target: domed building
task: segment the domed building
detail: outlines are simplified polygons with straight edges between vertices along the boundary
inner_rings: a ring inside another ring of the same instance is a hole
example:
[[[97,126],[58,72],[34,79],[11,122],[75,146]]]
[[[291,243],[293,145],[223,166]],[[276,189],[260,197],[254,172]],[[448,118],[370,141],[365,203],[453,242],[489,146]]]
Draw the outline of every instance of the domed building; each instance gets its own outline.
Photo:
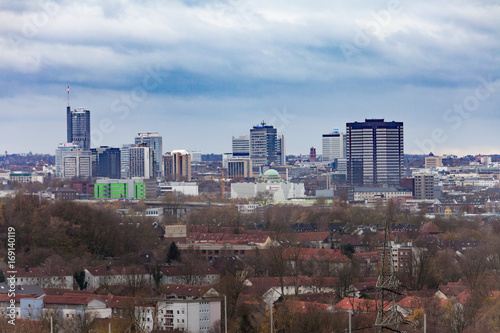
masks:
[[[270,169],[266,171],[265,172],[259,180],[259,181],[269,183],[278,183],[282,181],[282,179],[280,175],[277,170],[272,169]]]
[[[231,198],[253,198],[260,192],[269,191],[273,196],[273,201],[285,201],[292,198],[305,197],[305,191],[304,184],[283,181],[277,170],[270,169],[258,178],[257,182],[247,183],[235,183],[231,184]]]

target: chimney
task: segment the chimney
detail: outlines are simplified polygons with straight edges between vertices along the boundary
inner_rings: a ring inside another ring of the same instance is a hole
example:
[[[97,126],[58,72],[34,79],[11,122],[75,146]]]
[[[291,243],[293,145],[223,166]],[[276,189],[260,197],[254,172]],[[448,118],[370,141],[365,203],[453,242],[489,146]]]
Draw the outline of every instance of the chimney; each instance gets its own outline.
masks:
[[[25,267],[25,272],[29,272],[29,267],[27,264]]]

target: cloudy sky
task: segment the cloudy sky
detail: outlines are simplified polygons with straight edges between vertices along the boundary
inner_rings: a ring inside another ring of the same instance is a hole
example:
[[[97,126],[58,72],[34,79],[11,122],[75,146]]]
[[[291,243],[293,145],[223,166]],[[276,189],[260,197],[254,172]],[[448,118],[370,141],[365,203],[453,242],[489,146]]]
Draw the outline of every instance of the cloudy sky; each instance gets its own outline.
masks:
[[[337,127],[345,132],[345,123],[374,117],[404,122],[406,153],[452,153],[457,154],[500,153],[500,5],[494,0],[460,1],[431,0],[413,1],[375,1],[206,0],[202,1],[124,0],[2,0],[0,5],[0,151],[12,153],[54,153],[58,143],[66,141],[65,114],[69,84],[71,107],[86,107],[91,110],[93,146],[130,144],[138,131],[158,131],[163,137],[163,150],[188,149],[219,153],[231,151],[231,137],[248,134],[250,128],[263,120],[276,126],[287,140],[287,154],[307,153],[312,145],[321,151],[321,135]]]

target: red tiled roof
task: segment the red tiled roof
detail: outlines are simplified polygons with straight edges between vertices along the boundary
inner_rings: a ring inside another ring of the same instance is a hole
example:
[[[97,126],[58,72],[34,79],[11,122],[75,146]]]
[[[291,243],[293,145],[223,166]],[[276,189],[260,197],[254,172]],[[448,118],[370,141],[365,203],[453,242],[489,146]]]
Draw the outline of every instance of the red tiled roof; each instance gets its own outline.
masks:
[[[422,223],[419,229],[419,232],[424,233],[440,233],[442,232],[440,228],[433,222],[431,221],[426,222]]]
[[[283,234],[282,237],[291,241],[303,242],[308,241],[324,241],[330,234],[330,232],[307,232],[303,233],[291,233]]]
[[[287,300],[285,304],[286,304],[288,310],[293,313],[306,313],[317,312],[326,310],[329,306],[329,304],[320,303],[316,302],[311,302],[299,301]]]
[[[16,277],[37,277],[58,276],[74,276],[69,269],[65,267],[52,267],[48,268],[42,267],[29,267],[27,268],[18,268],[8,271],[13,271]]]
[[[463,291],[467,288],[463,283],[459,282],[450,282],[446,285],[440,285],[438,289],[444,294],[447,296],[457,296]]]
[[[365,312],[377,312],[377,303],[375,300],[367,299],[345,298],[335,305],[335,309],[350,310]],[[388,308],[392,305],[389,301],[384,303],[384,308]]]
[[[466,289],[459,294],[458,294],[456,298],[457,298],[458,302],[465,304],[471,297],[471,295],[470,290]]]
[[[186,275],[186,272],[183,266],[168,266],[166,267],[161,267],[160,269],[163,274],[167,276],[182,276]],[[219,274],[213,266],[194,266],[192,272],[189,272],[193,275],[210,275]]]
[[[125,275],[141,275],[150,274],[144,266],[108,266],[103,266],[101,267],[85,267],[88,272],[94,276],[104,276]]]
[[[350,244],[354,246],[362,245],[360,241],[360,237],[358,235],[348,234],[343,234],[340,239],[340,245],[345,245],[343,246]]]
[[[340,281],[338,277],[316,277],[314,278],[310,278],[311,281],[313,285],[320,287],[335,287],[339,285]]]
[[[165,284],[160,287],[159,293],[166,295],[171,295],[173,294],[179,296],[194,296],[201,297],[206,294],[211,287],[207,286],[196,286],[185,284]]]
[[[39,295],[16,295],[13,297],[15,300],[15,302],[20,302],[20,299],[29,298],[38,298],[41,296]],[[9,302],[12,298],[7,294],[0,294],[0,302]]]
[[[43,297],[43,302],[46,304],[65,304],[80,305],[87,304],[95,299],[100,299],[95,295],[89,295],[69,294],[65,294],[63,295],[47,295]]]
[[[46,295],[63,295],[68,293],[75,294],[89,294],[91,293],[86,290],[75,290],[69,289],[51,288],[42,288]]]
[[[420,297],[412,296],[407,296],[398,302],[398,305],[405,308],[410,308],[412,309],[421,308],[423,307],[423,303]]]
[[[259,234],[261,235],[248,235],[247,239],[249,242],[260,243],[265,243],[270,237],[270,236],[263,234]]]
[[[196,239],[198,242],[209,241],[220,241],[224,235],[223,233],[199,233]],[[189,236],[188,234],[188,238],[193,239]]]
[[[373,262],[377,262],[381,260],[381,256],[380,252],[376,251],[372,251],[374,252],[365,252],[355,253],[354,252],[353,257],[360,262],[369,262],[367,261]]]
[[[351,260],[346,256],[338,249],[324,249],[302,248],[286,248],[284,251],[284,257],[288,260],[296,260],[294,259],[303,260],[309,260],[313,259],[318,261],[339,262],[348,262]]]
[[[247,234],[223,234],[223,235],[220,240],[221,242],[230,240],[234,240],[243,241],[247,240],[248,236]]]
[[[125,309],[137,306],[146,307],[154,307],[153,303],[147,303],[149,301],[138,298],[122,296],[117,296],[110,294],[108,295],[97,295],[97,299],[98,298],[106,303],[108,307],[113,308],[120,308]]]

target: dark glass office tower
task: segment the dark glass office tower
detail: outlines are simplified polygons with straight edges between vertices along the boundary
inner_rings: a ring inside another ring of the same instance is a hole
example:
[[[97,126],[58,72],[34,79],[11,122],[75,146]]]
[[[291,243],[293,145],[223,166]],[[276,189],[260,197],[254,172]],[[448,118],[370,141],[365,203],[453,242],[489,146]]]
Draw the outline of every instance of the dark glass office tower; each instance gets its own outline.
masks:
[[[90,124],[90,111],[84,108],[76,108],[72,111],[69,106],[67,106],[67,142],[77,144],[81,148],[85,150],[90,150],[91,143]]]
[[[92,155],[92,175],[95,177],[104,177],[114,179],[121,179],[121,152],[119,148],[111,148],[106,146],[102,146],[99,148],[95,148],[91,149]]]
[[[253,127],[250,131],[250,156],[253,166],[269,165],[273,163],[280,165],[278,158],[277,129],[270,125],[266,125],[263,121],[261,124]]]
[[[365,122],[346,123],[347,183],[354,186],[370,186],[374,185],[399,186],[399,180],[403,177],[404,155],[403,126],[403,122],[385,122],[384,119],[365,119]]]

